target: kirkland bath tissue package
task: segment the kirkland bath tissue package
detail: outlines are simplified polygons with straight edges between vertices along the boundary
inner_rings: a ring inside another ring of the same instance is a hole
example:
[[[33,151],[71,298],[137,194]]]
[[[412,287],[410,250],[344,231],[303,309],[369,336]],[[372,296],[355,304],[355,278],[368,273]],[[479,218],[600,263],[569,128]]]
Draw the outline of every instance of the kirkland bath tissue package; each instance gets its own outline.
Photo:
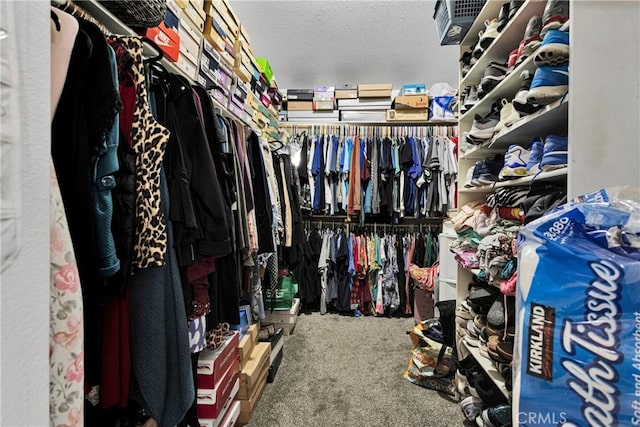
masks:
[[[520,233],[518,253],[519,273],[517,312],[518,326],[514,356],[516,369],[514,373],[513,402],[514,417],[520,426],[627,426],[640,425],[640,188],[616,187],[581,197],[561,207],[524,227]]]

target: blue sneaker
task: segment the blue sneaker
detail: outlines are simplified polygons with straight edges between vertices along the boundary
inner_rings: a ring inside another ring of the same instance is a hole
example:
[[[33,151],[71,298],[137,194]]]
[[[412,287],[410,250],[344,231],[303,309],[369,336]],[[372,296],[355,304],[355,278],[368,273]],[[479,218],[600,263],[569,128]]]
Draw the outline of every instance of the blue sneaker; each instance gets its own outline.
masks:
[[[540,137],[536,137],[533,141],[530,150],[530,155],[526,165],[526,170],[528,175],[536,175],[540,170],[540,163],[542,159],[544,150],[544,145],[543,141]]]
[[[540,166],[543,171],[549,171],[566,167],[568,164],[568,138],[565,136],[550,135],[545,139],[543,154]]]
[[[541,67],[547,65],[558,66],[569,62],[569,33],[564,31],[556,30],[550,30],[547,33],[542,42],[541,46],[534,56],[534,62],[537,67]]]
[[[567,93],[568,89],[569,77],[568,64],[564,64],[559,66],[544,66],[537,69],[534,75],[531,86],[527,95],[527,102],[532,104],[547,105],[561,98]]]

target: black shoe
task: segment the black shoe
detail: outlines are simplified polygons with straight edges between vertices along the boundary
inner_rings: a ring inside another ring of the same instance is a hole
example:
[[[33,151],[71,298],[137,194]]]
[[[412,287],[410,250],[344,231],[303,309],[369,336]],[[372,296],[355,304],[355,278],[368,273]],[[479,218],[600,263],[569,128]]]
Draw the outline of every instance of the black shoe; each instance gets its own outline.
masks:
[[[498,18],[498,24],[497,31],[500,32],[502,31],[508,22],[510,18],[509,14],[510,10],[510,3],[506,3],[504,4],[503,4],[500,10]]]
[[[524,2],[524,0],[511,0],[509,8],[509,19],[513,18],[513,17],[517,11],[522,5]]]

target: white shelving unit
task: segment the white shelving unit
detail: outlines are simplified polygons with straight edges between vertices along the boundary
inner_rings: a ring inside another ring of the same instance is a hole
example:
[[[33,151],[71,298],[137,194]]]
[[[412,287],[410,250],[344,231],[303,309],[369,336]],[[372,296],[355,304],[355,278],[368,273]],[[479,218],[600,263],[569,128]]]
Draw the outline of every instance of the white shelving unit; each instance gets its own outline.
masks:
[[[534,114],[523,117],[497,134],[490,140],[463,153],[459,158],[459,168],[458,206],[462,207],[471,201],[482,201],[497,188],[526,185],[544,181],[566,183],[569,168],[564,168],[515,179],[497,182],[492,184],[465,189],[463,180],[469,169],[473,167],[478,160],[489,158],[499,153],[505,153],[510,145],[515,144],[528,148],[536,136],[544,138],[551,134],[567,134],[569,110],[568,96],[543,108]],[[480,83],[484,70],[491,61],[506,62],[510,52],[517,48],[524,35],[527,24],[532,16],[543,14],[547,1],[535,0],[527,0],[520,8],[499,35],[485,51],[483,55],[460,82],[459,93],[463,92],[466,86]],[[491,109],[492,104],[497,100],[504,98],[511,101],[521,86],[520,74],[526,69],[533,74],[536,69],[532,55],[520,64],[480,101],[459,118],[459,135],[470,130],[476,115],[485,116]],[[460,56],[474,46],[478,38],[478,31],[484,28],[484,21],[497,17],[503,1],[488,1],[460,46]],[[510,394],[505,387],[503,376],[495,369],[493,362],[480,354],[479,349],[465,345],[460,339],[459,344],[460,358],[470,354],[474,357],[506,397]],[[458,265],[457,278],[457,302],[459,303],[467,297],[467,290],[473,276],[479,273],[480,269],[468,269]]]

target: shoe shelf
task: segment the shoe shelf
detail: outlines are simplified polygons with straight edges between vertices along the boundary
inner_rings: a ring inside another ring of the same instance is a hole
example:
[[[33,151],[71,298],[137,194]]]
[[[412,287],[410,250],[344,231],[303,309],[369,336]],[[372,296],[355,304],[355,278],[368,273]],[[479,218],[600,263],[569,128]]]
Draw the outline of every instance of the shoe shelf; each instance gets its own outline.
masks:
[[[498,188],[530,184],[531,183],[546,180],[560,180],[566,178],[567,174],[567,167],[546,172],[542,172],[536,176],[536,175],[527,176],[520,178],[504,181],[500,181],[493,184],[468,188],[459,188],[458,192],[465,193],[489,193]]]
[[[533,114],[523,117],[493,137],[487,148],[494,149],[505,149],[512,144],[526,144],[531,142],[533,135],[542,137],[552,133],[566,134],[568,121],[568,97],[566,96],[561,99],[550,104]]]
[[[488,0],[483,7],[460,44],[461,51],[467,50],[465,48],[473,46],[477,40],[479,31],[484,30],[485,27],[484,22],[498,17],[502,4],[508,2],[505,0],[504,2],[495,0]]]
[[[496,385],[504,396],[508,399],[510,398],[510,392],[506,389],[504,377],[499,373],[493,364],[492,360],[485,357],[481,354],[478,348],[470,346],[463,340],[458,340],[459,344],[463,346],[466,351],[472,354],[472,355],[491,379]]]
[[[527,0],[520,8],[495,39],[469,71],[460,84],[460,88],[464,89],[467,85],[477,84],[481,81],[484,71],[491,61],[497,60],[498,61],[507,62],[510,52],[518,47],[520,42],[524,36],[524,30],[530,18],[535,15],[540,15],[544,12],[545,2],[538,0]],[[494,3],[490,0],[489,3]]]
[[[535,71],[536,67],[533,60],[535,55],[532,55],[526,59],[498,84],[493,90],[489,92],[470,109],[464,114],[459,117],[461,130],[470,128],[476,114],[485,115],[491,110],[491,106],[497,99],[505,98],[509,101],[512,100],[519,89],[521,84],[520,76],[521,72],[527,70],[532,73]],[[461,90],[465,89],[461,86]]]
[[[475,146],[462,154],[459,158],[459,160],[478,159],[483,159],[492,155],[505,152],[503,149],[495,148],[491,148],[490,145],[492,141],[491,140],[479,145]]]

